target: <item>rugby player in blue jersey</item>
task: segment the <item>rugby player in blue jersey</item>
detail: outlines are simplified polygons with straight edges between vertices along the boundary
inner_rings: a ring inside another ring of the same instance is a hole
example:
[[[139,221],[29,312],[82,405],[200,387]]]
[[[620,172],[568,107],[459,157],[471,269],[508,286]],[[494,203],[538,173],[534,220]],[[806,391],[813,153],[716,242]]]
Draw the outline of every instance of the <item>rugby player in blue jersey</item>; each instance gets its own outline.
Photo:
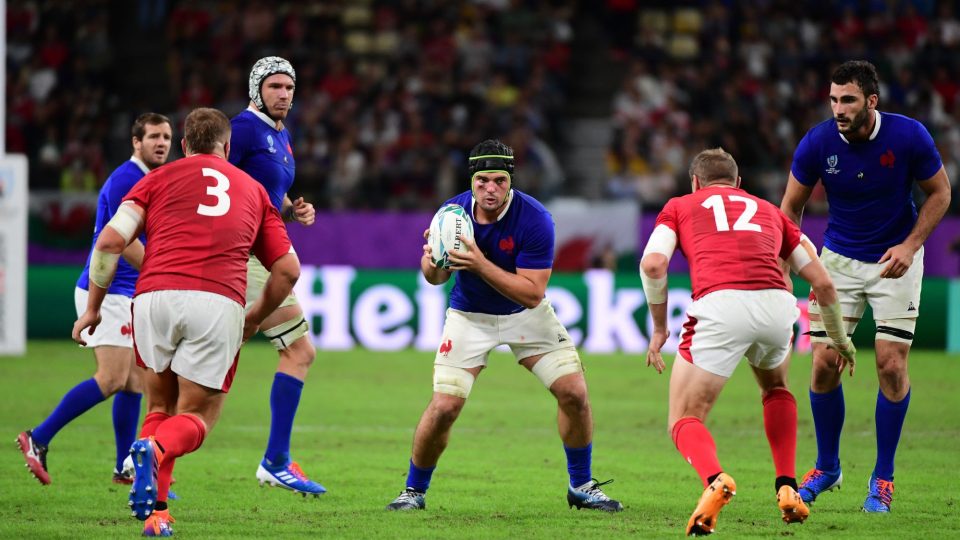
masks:
[[[554,259],[554,225],[550,214],[536,199],[511,187],[514,167],[513,150],[499,141],[487,140],[474,147],[469,158],[471,189],[447,201],[464,206],[473,221],[475,239],[463,239],[469,251],[448,253],[453,266],[447,271],[434,265],[429,245],[424,245],[420,266],[427,281],[435,286],[444,283],[456,272],[441,340],[435,358],[432,398],[416,429],[405,489],[386,509],[391,510],[425,509],[425,494],[438,461],[447,444],[451,428],[465,404],[475,380],[486,365],[489,352],[499,345],[508,345],[521,365],[532,372],[558,400],[558,425],[566,456],[570,482],[566,491],[569,506],[615,512],[623,509],[621,504],[605,495],[591,473],[592,417],[582,365],[573,341],[544,296]]]
[[[103,302],[102,321],[94,334],[83,333],[87,346],[93,350],[97,366],[94,376],[78,384],[65,394],[59,404],[41,424],[18,435],[17,442],[24,454],[27,468],[43,484],[51,484],[46,462],[48,446],[56,434],[70,422],[97,404],[114,395],[113,414],[116,448],[116,462],[113,474],[113,482],[127,484],[132,482],[131,470],[124,471],[123,464],[136,437],[141,405],[142,390],[139,369],[135,367],[132,335],[131,304],[138,273],[133,266],[121,259],[114,279]],[[147,172],[164,164],[168,158],[172,136],[171,122],[167,117],[153,112],[138,116],[132,127],[133,154],[108,177],[99,193],[93,240],[94,245],[102,229],[113,217],[126,194]],[[75,304],[78,315],[86,311],[88,293],[90,256],[76,284]],[[135,240],[124,252],[124,257],[138,262],[142,260],[144,245]]]
[[[263,57],[255,63],[249,76],[248,85],[250,101],[248,108],[233,118],[229,161],[250,175],[264,186],[273,204],[281,213],[285,221],[296,221],[306,226],[314,223],[315,207],[301,198],[291,201],[287,194],[294,180],[295,168],[290,135],[283,123],[291,108],[295,89],[296,75],[292,65],[280,56]],[[309,335],[307,323],[295,296],[291,294],[261,325],[263,335],[268,338],[279,352],[279,362],[271,390],[271,426],[266,451],[256,473],[258,482],[286,488],[298,493],[318,495],[326,492],[324,486],[310,480],[290,455],[290,441],[293,424],[305,379],[316,352]],[[247,309],[251,308],[264,287],[269,273],[255,256],[251,255],[248,265],[247,290]]]
[[[797,225],[816,182],[823,182],[829,205],[829,221],[820,258],[836,284],[848,333],[852,334],[869,302],[876,322],[875,348],[879,388],[875,410],[877,458],[869,483],[864,512],[889,512],[894,488],[894,458],[910,399],[907,360],[919,312],[923,267],[923,243],[941,219],[950,203],[950,183],[932,138],[923,125],[912,118],[878,111],[879,83],[874,65],[864,61],[848,61],[833,71],[829,95],[833,117],[812,128],[797,147],[781,208]],[[816,465],[804,478],[799,490],[804,502],[811,502],[823,492],[840,486],[842,479],[839,446],[845,411],[841,377],[846,362],[829,345],[815,300],[811,299],[810,314],[814,355],[810,396],[818,449]],[[927,195],[919,213],[912,196],[914,184]]]

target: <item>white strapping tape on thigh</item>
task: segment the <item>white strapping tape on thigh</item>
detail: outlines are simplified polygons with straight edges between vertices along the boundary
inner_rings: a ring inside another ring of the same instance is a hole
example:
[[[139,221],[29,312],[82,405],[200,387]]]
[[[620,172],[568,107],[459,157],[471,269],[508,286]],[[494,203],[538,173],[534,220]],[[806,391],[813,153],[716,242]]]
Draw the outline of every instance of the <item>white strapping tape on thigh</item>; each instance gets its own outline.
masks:
[[[435,364],[434,369],[433,384],[433,388],[435,392],[454,396],[466,399],[470,394],[475,378],[473,374],[465,369],[461,368],[437,364]]]
[[[274,327],[262,331],[263,335],[271,341],[277,350],[284,350],[300,338],[307,334],[309,327],[305,319],[301,316],[290,320]]]
[[[583,367],[576,349],[572,347],[549,352],[545,354],[532,366],[532,371],[541,381],[548,390],[556,380],[563,376],[571,374],[583,372]]]
[[[876,320],[876,330],[875,339],[911,344],[914,338],[914,333],[916,325],[916,318],[899,318],[897,319]]]
[[[810,329],[809,333],[811,342],[820,343],[832,344],[833,342],[831,338],[827,336],[826,329],[822,320],[816,320],[810,319]],[[843,319],[843,325],[848,336],[852,336],[860,320],[852,321]]]

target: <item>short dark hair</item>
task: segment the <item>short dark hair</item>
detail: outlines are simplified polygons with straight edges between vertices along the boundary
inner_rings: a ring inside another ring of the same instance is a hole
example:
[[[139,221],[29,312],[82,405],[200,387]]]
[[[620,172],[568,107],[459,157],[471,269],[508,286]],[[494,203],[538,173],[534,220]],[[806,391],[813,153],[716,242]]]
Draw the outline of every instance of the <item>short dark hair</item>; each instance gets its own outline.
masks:
[[[514,153],[511,147],[496,139],[488,139],[476,145],[471,151],[469,157],[469,170],[472,176],[478,171],[501,170],[505,170],[512,178],[514,170]]]
[[[172,126],[172,124],[168,117],[158,113],[150,112],[146,112],[137,117],[131,129],[132,137],[138,140],[142,140],[145,135],[147,125],[160,125],[165,123]]]
[[[831,77],[831,82],[838,85],[842,85],[854,82],[860,87],[865,97],[872,95],[879,95],[879,78],[875,67],[871,62],[860,60],[851,60],[843,63],[835,69]]]
[[[703,150],[693,158],[688,172],[691,178],[696,175],[700,181],[701,188],[725,179],[731,184],[735,184],[739,175],[738,166],[733,156],[722,148],[718,148]]]
[[[229,141],[232,129],[229,119],[220,110],[209,108],[197,108],[188,114],[184,122],[184,137],[188,149],[193,153],[213,153],[218,143],[225,143]]]

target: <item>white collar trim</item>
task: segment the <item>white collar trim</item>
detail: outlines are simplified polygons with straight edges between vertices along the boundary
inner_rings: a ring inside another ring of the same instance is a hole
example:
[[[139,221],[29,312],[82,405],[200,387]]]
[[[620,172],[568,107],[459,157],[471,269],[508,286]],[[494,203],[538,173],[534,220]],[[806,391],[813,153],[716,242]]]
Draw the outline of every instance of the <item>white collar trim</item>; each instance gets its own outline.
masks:
[[[508,194],[507,201],[502,211],[497,215],[497,221],[500,221],[505,215],[509,209],[511,205],[514,193],[512,187]],[[471,195],[471,214],[473,214],[476,206],[476,199]],[[475,215],[473,220],[476,221]]]
[[[276,126],[276,122],[267,115],[252,106],[248,106],[247,110],[251,112],[259,118],[269,126],[275,130],[279,131]],[[281,124],[282,127],[282,121]]]
[[[144,162],[135,156],[131,156],[130,161],[137,165],[140,170],[145,174],[149,173],[150,169],[146,165]]]
[[[878,134],[881,126],[881,120],[882,116],[879,110],[874,109],[874,113],[875,121],[875,126],[873,130],[867,140],[874,140]],[[840,132],[840,137],[845,143],[849,144],[849,140]]]

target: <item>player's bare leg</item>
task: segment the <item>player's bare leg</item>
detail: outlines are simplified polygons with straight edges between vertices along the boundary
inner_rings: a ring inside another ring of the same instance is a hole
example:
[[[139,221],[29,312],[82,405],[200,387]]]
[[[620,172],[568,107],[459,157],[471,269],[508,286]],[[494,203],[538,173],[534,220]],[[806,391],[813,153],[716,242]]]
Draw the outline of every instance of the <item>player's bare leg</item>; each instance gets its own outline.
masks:
[[[415,432],[406,487],[385,509],[393,511],[421,510],[426,508],[425,497],[432,476],[440,457],[448,444],[450,432],[454,423],[459,416],[466,402],[466,398],[440,392],[434,392],[430,402],[422,415]],[[469,373],[475,382],[483,366],[461,370]]]
[[[894,489],[894,460],[910,399],[910,382],[908,372],[908,362],[910,343],[885,339],[876,339],[875,343],[879,388],[875,413],[877,445],[877,459],[868,484],[868,493],[863,506],[863,511],[885,513],[890,511]]]
[[[824,343],[813,342],[813,361],[809,396],[814,421],[818,452],[815,467],[804,475],[798,490],[805,503],[812,503],[821,493],[840,488],[843,479],[839,457],[840,438],[845,416],[845,404],[841,382],[843,373],[839,371],[840,365],[840,358],[838,353]],[[820,316],[811,314],[811,318]]]
[[[775,488],[782,519],[787,523],[803,522],[809,515],[809,510],[799,495],[795,467],[797,432],[797,403],[787,386],[787,376],[789,365],[789,357],[775,369],[768,370],[753,368],[754,375],[762,391],[763,415],[766,435],[771,448],[776,473]]]
[[[53,412],[41,423],[32,429],[21,432],[17,437],[16,442],[23,453],[27,469],[44,485],[50,484],[51,479],[46,466],[47,447],[58,432],[70,422],[101,402],[123,389],[129,377],[132,353],[132,348],[109,345],[101,345],[93,349],[97,367],[93,377],[78,384],[68,391]],[[127,414],[124,419],[128,429],[117,430],[117,443],[128,448],[132,440],[127,437],[136,433],[136,418],[130,421]],[[133,404],[125,405],[122,401],[121,408],[125,412],[133,413],[132,408],[136,408],[135,415],[139,416],[140,393],[123,395]],[[115,481],[119,469],[115,468],[114,473]],[[122,464],[122,455],[117,461]]]
[[[267,484],[288,489],[296,493],[318,496],[327,491],[323,486],[309,479],[298,463],[291,458],[290,448],[293,425],[305,380],[316,355],[309,333],[297,336],[296,331],[304,332],[306,325],[298,325],[304,318],[300,305],[294,304],[278,308],[261,324],[261,332],[272,337],[271,342],[278,348],[279,360],[270,395],[271,416],[270,433],[263,459],[257,469],[256,476],[261,486]]]
[[[589,509],[612,512],[622,511],[623,507],[620,502],[609,498],[600,487],[613,481],[599,482],[592,476],[592,446],[593,422],[587,387],[582,371],[559,376],[550,386],[549,390],[557,400],[558,407],[557,420],[558,429],[564,448],[570,480],[567,489],[567,503],[570,508]],[[544,354],[522,359],[519,363],[532,372],[535,365],[540,361],[550,361],[550,356],[543,360]]]
[[[728,378],[705,371],[677,355],[671,371],[670,394],[668,413],[668,429],[677,448],[686,461],[692,465],[700,477],[705,488],[688,522],[686,530],[687,535],[711,534],[715,529],[720,511],[736,493],[736,485],[733,479],[722,471],[717,455],[715,442],[703,423],[716,401]]]

